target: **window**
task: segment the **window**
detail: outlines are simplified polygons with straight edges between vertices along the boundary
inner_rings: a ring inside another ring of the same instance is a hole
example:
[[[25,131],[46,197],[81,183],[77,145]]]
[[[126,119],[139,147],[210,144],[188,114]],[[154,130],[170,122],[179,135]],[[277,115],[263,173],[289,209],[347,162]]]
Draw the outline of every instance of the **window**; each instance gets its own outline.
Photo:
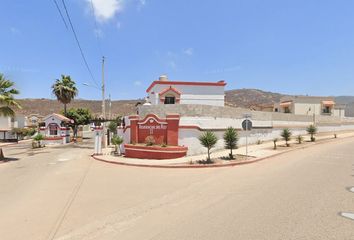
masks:
[[[57,136],[58,134],[58,126],[55,124],[50,124],[49,127],[49,135],[53,136]]]
[[[329,106],[327,106],[323,109],[323,113],[328,114],[332,113],[331,112],[331,110]]]
[[[289,107],[285,107],[284,109],[284,113],[291,113],[290,108]]]
[[[166,96],[165,99],[164,104],[175,104],[175,97],[171,96]]]

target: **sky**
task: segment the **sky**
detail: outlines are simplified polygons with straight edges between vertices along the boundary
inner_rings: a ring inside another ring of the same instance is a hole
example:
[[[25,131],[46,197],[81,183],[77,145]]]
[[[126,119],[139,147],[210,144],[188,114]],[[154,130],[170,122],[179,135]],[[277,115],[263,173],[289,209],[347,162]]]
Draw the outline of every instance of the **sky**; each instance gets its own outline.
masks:
[[[20,98],[55,98],[51,93],[52,83],[63,74],[69,75],[76,81],[80,99],[100,99],[101,65],[102,56],[106,57],[105,68],[106,92],[114,99],[129,99],[144,98],[146,88],[162,74],[167,74],[170,80],[193,81],[215,81],[224,80],[228,83],[226,89],[252,88],[289,94],[330,95],[354,95],[354,1],[348,0],[177,0],[91,0],[65,0],[66,7],[92,76],[85,65],[68,20],[62,0],[29,1],[23,0],[1,0],[0,27],[1,31],[0,50],[0,72],[16,83],[16,87],[21,91]],[[63,20],[56,6],[56,1],[63,16]]]

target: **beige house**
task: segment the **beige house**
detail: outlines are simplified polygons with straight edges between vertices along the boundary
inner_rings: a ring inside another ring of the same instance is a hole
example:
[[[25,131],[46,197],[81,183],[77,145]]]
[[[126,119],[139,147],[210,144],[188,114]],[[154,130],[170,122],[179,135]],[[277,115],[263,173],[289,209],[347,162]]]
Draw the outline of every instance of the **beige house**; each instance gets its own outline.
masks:
[[[25,117],[26,121],[25,126],[28,127],[35,128],[39,126],[39,123],[43,121],[44,116],[37,114],[31,114]]]
[[[280,103],[274,104],[274,112],[289,113],[299,115],[321,115],[328,116],[345,117],[345,106],[337,104],[336,103],[333,97],[321,97],[299,96],[295,96],[293,97],[285,97],[281,98]]]

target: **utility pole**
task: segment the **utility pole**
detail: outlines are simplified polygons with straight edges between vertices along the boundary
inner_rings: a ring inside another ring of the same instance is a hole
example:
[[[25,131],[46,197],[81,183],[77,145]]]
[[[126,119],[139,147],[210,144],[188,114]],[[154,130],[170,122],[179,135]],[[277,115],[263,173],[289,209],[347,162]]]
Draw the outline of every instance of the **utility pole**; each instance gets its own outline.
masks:
[[[111,94],[109,94],[109,118],[111,121],[112,117],[112,112],[111,111],[112,107]]]
[[[104,72],[104,68],[105,58],[103,55],[102,60],[102,109],[103,127],[103,147],[106,148],[107,146],[106,130],[105,123],[106,116],[105,101],[105,87]]]
[[[104,120],[106,118],[105,105],[105,88],[104,73],[104,68],[105,58],[103,55],[102,60],[102,116]]]

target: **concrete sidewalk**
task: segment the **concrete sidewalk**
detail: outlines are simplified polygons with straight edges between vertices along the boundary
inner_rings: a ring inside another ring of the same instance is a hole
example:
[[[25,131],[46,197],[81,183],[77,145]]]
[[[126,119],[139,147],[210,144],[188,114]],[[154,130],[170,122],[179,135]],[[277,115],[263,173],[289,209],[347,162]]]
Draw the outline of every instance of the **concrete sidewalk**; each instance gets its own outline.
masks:
[[[316,135],[316,142],[309,142],[310,136],[307,135],[303,136],[304,140],[302,144],[298,144],[294,135],[292,141],[289,141],[290,147],[285,147],[285,141],[279,139],[277,143],[277,150],[272,149],[274,145],[272,141],[262,143],[248,146],[248,156],[247,160],[224,161],[220,164],[196,164],[198,161],[206,159],[206,154],[193,156],[187,156],[182,158],[166,160],[157,160],[145,159],[127,158],[123,156],[116,156],[109,154],[112,150],[109,148],[105,149],[104,155],[98,156],[92,156],[97,160],[109,163],[116,164],[135,166],[158,167],[211,167],[230,166],[255,162],[260,160],[301,148],[303,148],[329,141],[337,141],[344,138],[354,137],[354,132],[344,132],[337,134],[337,138],[335,138],[333,133],[322,133]],[[211,158],[215,159],[228,156],[230,151],[231,150],[219,150],[211,152]],[[235,155],[246,155],[246,146],[242,146],[233,151]]]

